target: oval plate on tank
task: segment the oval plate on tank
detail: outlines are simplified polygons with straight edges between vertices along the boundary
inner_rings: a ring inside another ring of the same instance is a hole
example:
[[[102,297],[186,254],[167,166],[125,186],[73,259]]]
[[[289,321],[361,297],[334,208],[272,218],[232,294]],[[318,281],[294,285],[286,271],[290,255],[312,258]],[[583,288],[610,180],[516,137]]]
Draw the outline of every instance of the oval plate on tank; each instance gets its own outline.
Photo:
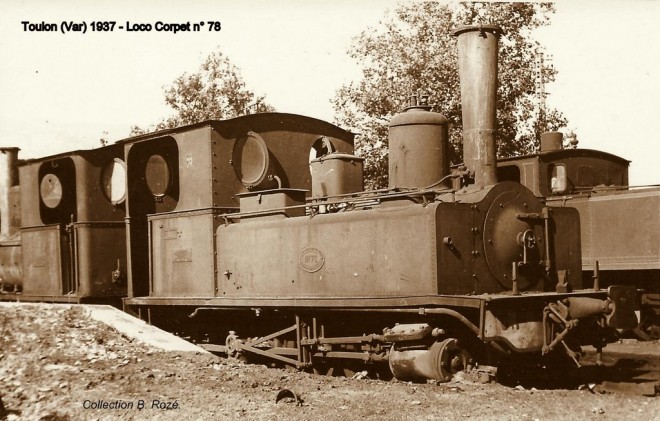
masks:
[[[313,273],[319,270],[323,267],[325,261],[323,253],[319,250],[315,248],[311,247],[307,247],[302,250],[299,257],[299,261],[301,266],[306,272]]]

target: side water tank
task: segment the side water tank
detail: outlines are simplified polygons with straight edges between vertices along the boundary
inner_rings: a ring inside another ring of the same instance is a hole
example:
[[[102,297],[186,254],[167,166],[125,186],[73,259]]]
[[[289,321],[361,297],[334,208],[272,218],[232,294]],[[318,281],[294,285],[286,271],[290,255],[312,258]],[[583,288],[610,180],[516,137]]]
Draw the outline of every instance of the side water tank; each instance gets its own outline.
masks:
[[[340,153],[331,153],[310,161],[310,168],[312,179],[312,197],[315,198],[348,194],[363,191],[363,158],[357,157],[353,155]]]
[[[431,107],[426,105],[424,97],[420,102],[414,95],[409,106],[391,119],[389,127],[389,188],[424,188],[430,186],[441,186],[437,183],[449,173],[448,144],[448,121],[443,115],[430,111]]]

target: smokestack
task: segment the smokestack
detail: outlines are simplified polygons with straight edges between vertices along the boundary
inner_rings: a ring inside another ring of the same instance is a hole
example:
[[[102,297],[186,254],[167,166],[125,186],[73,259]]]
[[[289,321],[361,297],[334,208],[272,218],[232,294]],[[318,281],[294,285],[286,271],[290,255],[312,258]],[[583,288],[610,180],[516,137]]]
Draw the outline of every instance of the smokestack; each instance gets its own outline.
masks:
[[[0,237],[5,238],[13,234],[11,222],[12,218],[11,211],[10,188],[18,184],[17,164],[19,147],[0,147]]]
[[[495,141],[496,123],[497,63],[499,37],[503,32],[499,26],[495,25],[462,26],[453,32],[458,38],[458,56],[462,106],[464,162],[468,169],[474,173],[475,185],[478,188],[494,185],[497,181],[496,172],[496,145]]]

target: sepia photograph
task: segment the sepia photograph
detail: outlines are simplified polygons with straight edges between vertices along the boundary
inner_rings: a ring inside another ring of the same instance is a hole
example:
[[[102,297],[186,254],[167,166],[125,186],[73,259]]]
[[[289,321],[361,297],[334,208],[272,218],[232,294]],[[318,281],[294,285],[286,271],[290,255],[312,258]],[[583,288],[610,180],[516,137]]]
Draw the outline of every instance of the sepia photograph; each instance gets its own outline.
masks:
[[[345,417],[402,419],[647,420],[660,418],[660,146],[656,121],[660,109],[659,0],[597,0],[541,2],[381,0],[350,1],[104,0],[4,0],[0,8],[0,420],[225,420],[320,419]]]

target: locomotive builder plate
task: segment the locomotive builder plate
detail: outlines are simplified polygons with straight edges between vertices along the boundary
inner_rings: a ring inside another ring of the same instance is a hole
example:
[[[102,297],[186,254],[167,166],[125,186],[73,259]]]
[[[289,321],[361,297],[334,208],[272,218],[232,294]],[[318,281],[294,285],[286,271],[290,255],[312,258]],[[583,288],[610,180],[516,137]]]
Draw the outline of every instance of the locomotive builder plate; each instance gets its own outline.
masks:
[[[315,248],[311,247],[305,247],[300,254],[299,259],[300,265],[306,272],[313,273],[319,270],[323,267],[325,261],[323,253],[319,250]]]

